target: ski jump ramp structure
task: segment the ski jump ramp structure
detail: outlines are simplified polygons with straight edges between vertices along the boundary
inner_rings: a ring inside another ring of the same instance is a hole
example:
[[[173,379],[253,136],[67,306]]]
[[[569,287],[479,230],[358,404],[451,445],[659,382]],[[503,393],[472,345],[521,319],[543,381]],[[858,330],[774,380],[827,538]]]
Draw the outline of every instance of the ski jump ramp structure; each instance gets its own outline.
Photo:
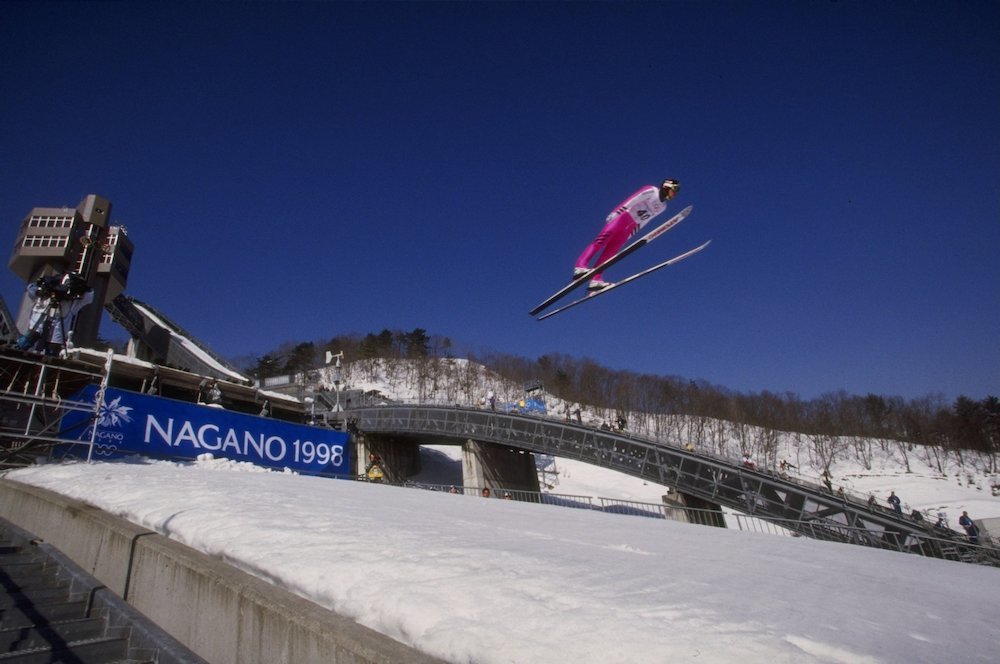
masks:
[[[231,381],[248,383],[252,381],[162,313],[145,303],[129,296],[119,295],[106,306],[107,313],[130,334],[130,355],[156,364],[175,367],[205,376]]]

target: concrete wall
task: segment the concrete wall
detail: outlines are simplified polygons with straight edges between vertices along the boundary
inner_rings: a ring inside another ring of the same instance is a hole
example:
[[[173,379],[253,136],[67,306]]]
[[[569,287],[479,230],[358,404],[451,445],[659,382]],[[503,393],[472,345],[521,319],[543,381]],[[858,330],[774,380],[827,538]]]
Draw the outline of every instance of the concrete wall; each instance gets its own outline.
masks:
[[[302,598],[162,536],[84,504],[46,490],[3,479],[0,483],[0,515],[55,547],[194,652],[214,664],[428,664],[439,661]]]
[[[668,488],[668,493],[662,496],[663,503],[667,506],[669,519],[674,520],[726,528],[725,518],[720,505],[710,501],[674,490]],[[692,513],[687,507],[697,511]]]

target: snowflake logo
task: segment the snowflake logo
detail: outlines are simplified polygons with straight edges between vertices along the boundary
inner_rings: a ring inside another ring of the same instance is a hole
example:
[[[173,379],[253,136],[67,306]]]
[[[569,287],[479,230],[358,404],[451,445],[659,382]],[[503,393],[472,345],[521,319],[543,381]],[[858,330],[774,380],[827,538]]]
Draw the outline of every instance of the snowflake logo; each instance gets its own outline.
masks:
[[[132,417],[130,414],[133,408],[121,404],[121,395],[110,402],[102,403],[98,416],[98,422],[99,426],[119,426],[132,421]]]

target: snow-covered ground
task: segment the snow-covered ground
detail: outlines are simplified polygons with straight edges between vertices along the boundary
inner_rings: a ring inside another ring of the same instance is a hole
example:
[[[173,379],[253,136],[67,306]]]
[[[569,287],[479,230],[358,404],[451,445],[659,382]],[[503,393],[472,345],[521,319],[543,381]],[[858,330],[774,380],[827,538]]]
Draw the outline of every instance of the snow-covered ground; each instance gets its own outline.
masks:
[[[7,478],[44,487],[84,501],[215,556],[421,650],[451,662],[484,664],[548,662],[581,664],[689,662],[833,663],[996,662],[1000,651],[1000,573],[998,569],[840,544],[558,507],[296,475],[208,457],[189,464],[155,461],[37,466],[9,472]],[[845,455],[832,465],[833,483],[860,494],[872,493],[882,501],[892,489],[913,509],[948,513],[953,528],[963,509],[978,518],[1000,516],[1000,498],[990,494],[991,477],[952,469],[941,473],[913,458],[908,473],[889,447],[866,467]],[[658,503],[666,488],[580,462],[557,458],[552,492]],[[430,484],[462,484],[458,448],[440,446],[423,448],[423,470],[414,480]],[[817,471],[798,456],[802,480],[815,481]]]
[[[742,662],[995,662],[1000,649],[1000,625],[997,616],[1000,570],[848,545],[720,529],[652,519],[275,472],[222,460],[205,459],[188,465],[168,462],[72,464],[33,467],[9,472],[7,478],[44,487],[80,499],[226,561],[417,648],[451,662],[501,663],[526,662],[662,663],[667,661]],[[567,493],[597,492],[650,500],[658,489],[604,470],[566,463],[560,486]],[[438,471],[453,463],[443,451],[432,451]]]

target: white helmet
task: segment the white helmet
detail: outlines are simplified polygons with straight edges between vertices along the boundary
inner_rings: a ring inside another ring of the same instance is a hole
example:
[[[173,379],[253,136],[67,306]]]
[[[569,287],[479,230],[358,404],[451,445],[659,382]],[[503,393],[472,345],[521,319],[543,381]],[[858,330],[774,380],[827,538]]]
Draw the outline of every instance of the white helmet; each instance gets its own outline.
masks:
[[[664,180],[660,187],[660,196],[661,200],[669,200],[674,198],[679,190],[680,186],[680,181],[669,178]]]

